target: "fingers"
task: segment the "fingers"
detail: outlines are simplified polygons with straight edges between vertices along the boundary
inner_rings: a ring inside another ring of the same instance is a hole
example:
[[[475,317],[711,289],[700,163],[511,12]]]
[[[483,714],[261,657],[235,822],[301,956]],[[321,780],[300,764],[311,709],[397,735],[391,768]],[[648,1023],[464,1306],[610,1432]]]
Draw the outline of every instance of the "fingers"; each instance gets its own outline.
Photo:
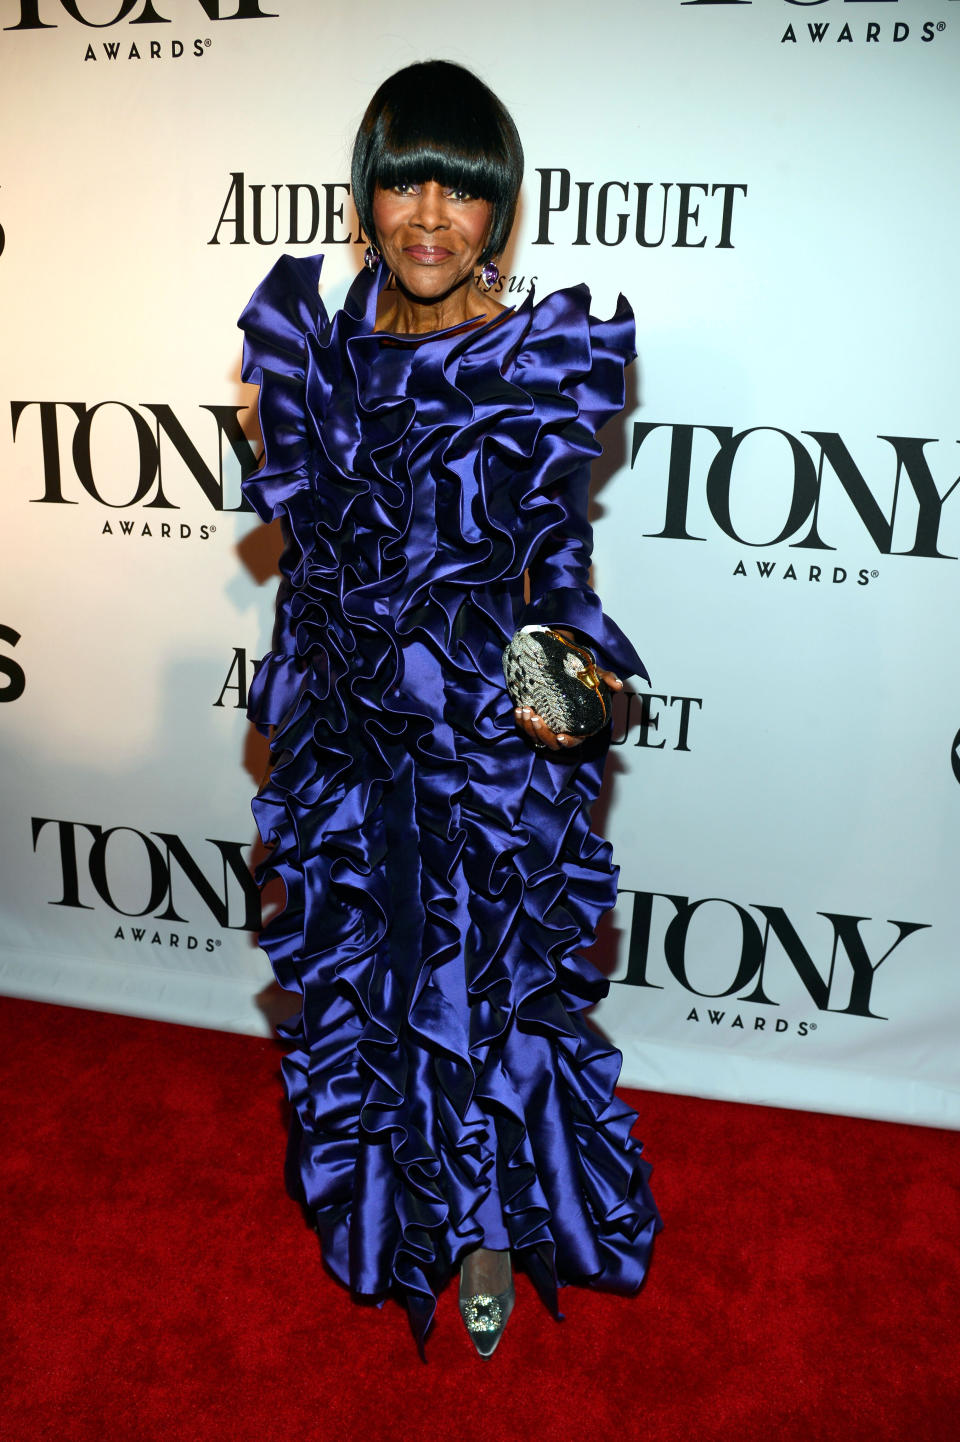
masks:
[[[597,667],[597,673],[600,678],[611,690],[618,691],[623,689],[623,681],[613,673],[607,670]]]
[[[558,751],[574,747],[580,744],[584,738],[570,735],[566,733],[554,733],[537,713],[527,706],[513,710],[516,724],[536,745],[554,751]]]

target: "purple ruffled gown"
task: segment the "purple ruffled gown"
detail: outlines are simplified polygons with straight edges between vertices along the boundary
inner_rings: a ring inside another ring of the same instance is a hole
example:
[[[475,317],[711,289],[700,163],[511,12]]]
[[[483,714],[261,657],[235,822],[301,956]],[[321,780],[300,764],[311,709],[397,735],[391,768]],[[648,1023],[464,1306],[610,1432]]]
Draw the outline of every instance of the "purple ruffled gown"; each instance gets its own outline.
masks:
[[[257,383],[265,459],[244,490],[262,519],[283,518],[287,536],[273,650],[258,669],[250,700],[251,720],[274,733],[275,770],[253,807],[269,855],[260,877],[280,876],[287,904],[261,938],[279,983],[303,999],[283,1068],[293,1116],[292,1152],[328,1266],[358,1296],[403,1294],[420,1346],[433,1318],[436,1294],[473,1247],[510,1248],[555,1310],[557,1285],[574,1282],[630,1293],[642,1283],[659,1219],[647,1185],[649,1167],[630,1131],[636,1115],[613,1095],[621,1056],[585,1024],[581,1011],[606,993],[608,983],[581,954],[617,893],[609,845],[590,832],[587,810],[600,786],[605,748],[595,743],[557,759],[535,751],[515,727],[501,672],[501,650],[518,625],[537,620],[574,627],[591,637],[603,662],[624,677],[644,668],[589,586],[588,473],[598,427],[624,405],[623,367],[634,357],[634,318],[623,297],[609,323],[590,318],[586,287],[559,291],[485,323],[405,338],[372,331],[384,270],[359,274],[342,309],[329,321],[317,293],[322,258],[281,258],[243,311],[244,380]],[[524,570],[530,570],[531,604],[524,605]]]

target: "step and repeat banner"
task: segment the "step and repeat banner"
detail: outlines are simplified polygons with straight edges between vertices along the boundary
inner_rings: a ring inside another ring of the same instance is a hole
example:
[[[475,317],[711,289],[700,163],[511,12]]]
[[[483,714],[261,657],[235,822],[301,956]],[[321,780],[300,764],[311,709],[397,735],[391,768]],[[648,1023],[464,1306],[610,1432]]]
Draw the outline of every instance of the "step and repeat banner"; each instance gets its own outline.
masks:
[[[240,481],[259,455],[254,391],[240,382],[239,310],[278,255],[324,252],[323,299],[336,308],[362,260],[348,181],[351,141],[368,98],[384,76],[415,59],[444,56],[476,68],[513,110],[528,155],[522,207],[500,298],[508,303],[585,280],[604,316],[622,289],[638,314],[638,351],[624,415],[607,426],[595,487],[595,585],[648,662],[653,686],[619,699],[607,787],[594,823],[615,844],[622,890],[592,955],[614,983],[595,1020],[624,1052],[624,1082],[674,1091],[960,1127],[960,885],[960,708],[956,632],[960,510],[956,263],[960,45],[959,0],[567,0],[482,13],[427,0],[410,10],[376,0],[0,0],[3,142],[0,157],[0,739],[2,746],[0,988],[12,994],[263,1033],[294,1004],[274,986],[256,944],[261,904],[248,870],[258,855],[249,807],[266,755],[243,715],[252,674],[269,645],[280,538],[241,505]]]

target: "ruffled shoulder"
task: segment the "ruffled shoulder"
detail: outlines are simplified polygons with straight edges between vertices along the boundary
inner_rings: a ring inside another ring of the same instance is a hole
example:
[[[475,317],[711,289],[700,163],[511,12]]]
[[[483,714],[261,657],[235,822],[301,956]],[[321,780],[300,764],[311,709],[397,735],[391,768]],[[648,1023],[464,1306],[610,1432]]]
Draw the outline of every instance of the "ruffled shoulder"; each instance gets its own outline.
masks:
[[[624,370],[636,357],[635,321],[633,312],[625,297],[620,293],[613,316],[604,321],[590,314],[591,298],[589,288],[583,284],[553,292],[534,305],[521,307],[516,316],[527,320],[518,348],[511,378],[522,388],[536,395],[556,395],[561,405],[565,404],[571,420],[576,420],[593,435],[623,408],[625,397]]]
[[[319,254],[307,257],[281,256],[255,290],[237,323],[244,334],[243,380],[258,384],[262,369],[303,377],[303,356],[305,336],[327,325],[327,316],[317,290],[324,257]]]
[[[261,468],[243,483],[243,492],[261,518],[269,522],[297,492],[308,488],[307,461],[309,446],[304,399],[308,336],[315,336],[328,325],[326,312],[317,292],[323,256],[297,257],[282,255],[254,292],[237,323],[244,334],[242,380],[260,386],[258,412],[265,451]]]
[[[567,625],[588,637],[604,665],[622,675],[648,675],[634,646],[606,613],[588,580],[593,535],[589,520],[589,462],[601,453],[597,431],[624,408],[625,370],[636,356],[635,323],[632,309],[622,293],[608,321],[590,314],[591,296],[586,284],[553,292],[536,305],[522,305],[509,322],[517,329],[514,359],[508,379],[526,399],[526,411],[516,411],[498,431],[498,442],[514,441],[517,453],[528,459],[536,474],[521,505],[535,529],[536,550],[527,567],[532,595],[517,624]]]

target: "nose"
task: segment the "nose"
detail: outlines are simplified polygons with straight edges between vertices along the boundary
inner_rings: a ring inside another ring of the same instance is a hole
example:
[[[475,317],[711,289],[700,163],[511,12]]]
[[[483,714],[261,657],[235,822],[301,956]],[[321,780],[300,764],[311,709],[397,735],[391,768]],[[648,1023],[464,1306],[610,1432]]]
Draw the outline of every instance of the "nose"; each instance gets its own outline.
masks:
[[[421,185],[416,209],[411,223],[429,232],[444,228],[448,224],[445,213],[443,186],[434,181],[430,181]]]

